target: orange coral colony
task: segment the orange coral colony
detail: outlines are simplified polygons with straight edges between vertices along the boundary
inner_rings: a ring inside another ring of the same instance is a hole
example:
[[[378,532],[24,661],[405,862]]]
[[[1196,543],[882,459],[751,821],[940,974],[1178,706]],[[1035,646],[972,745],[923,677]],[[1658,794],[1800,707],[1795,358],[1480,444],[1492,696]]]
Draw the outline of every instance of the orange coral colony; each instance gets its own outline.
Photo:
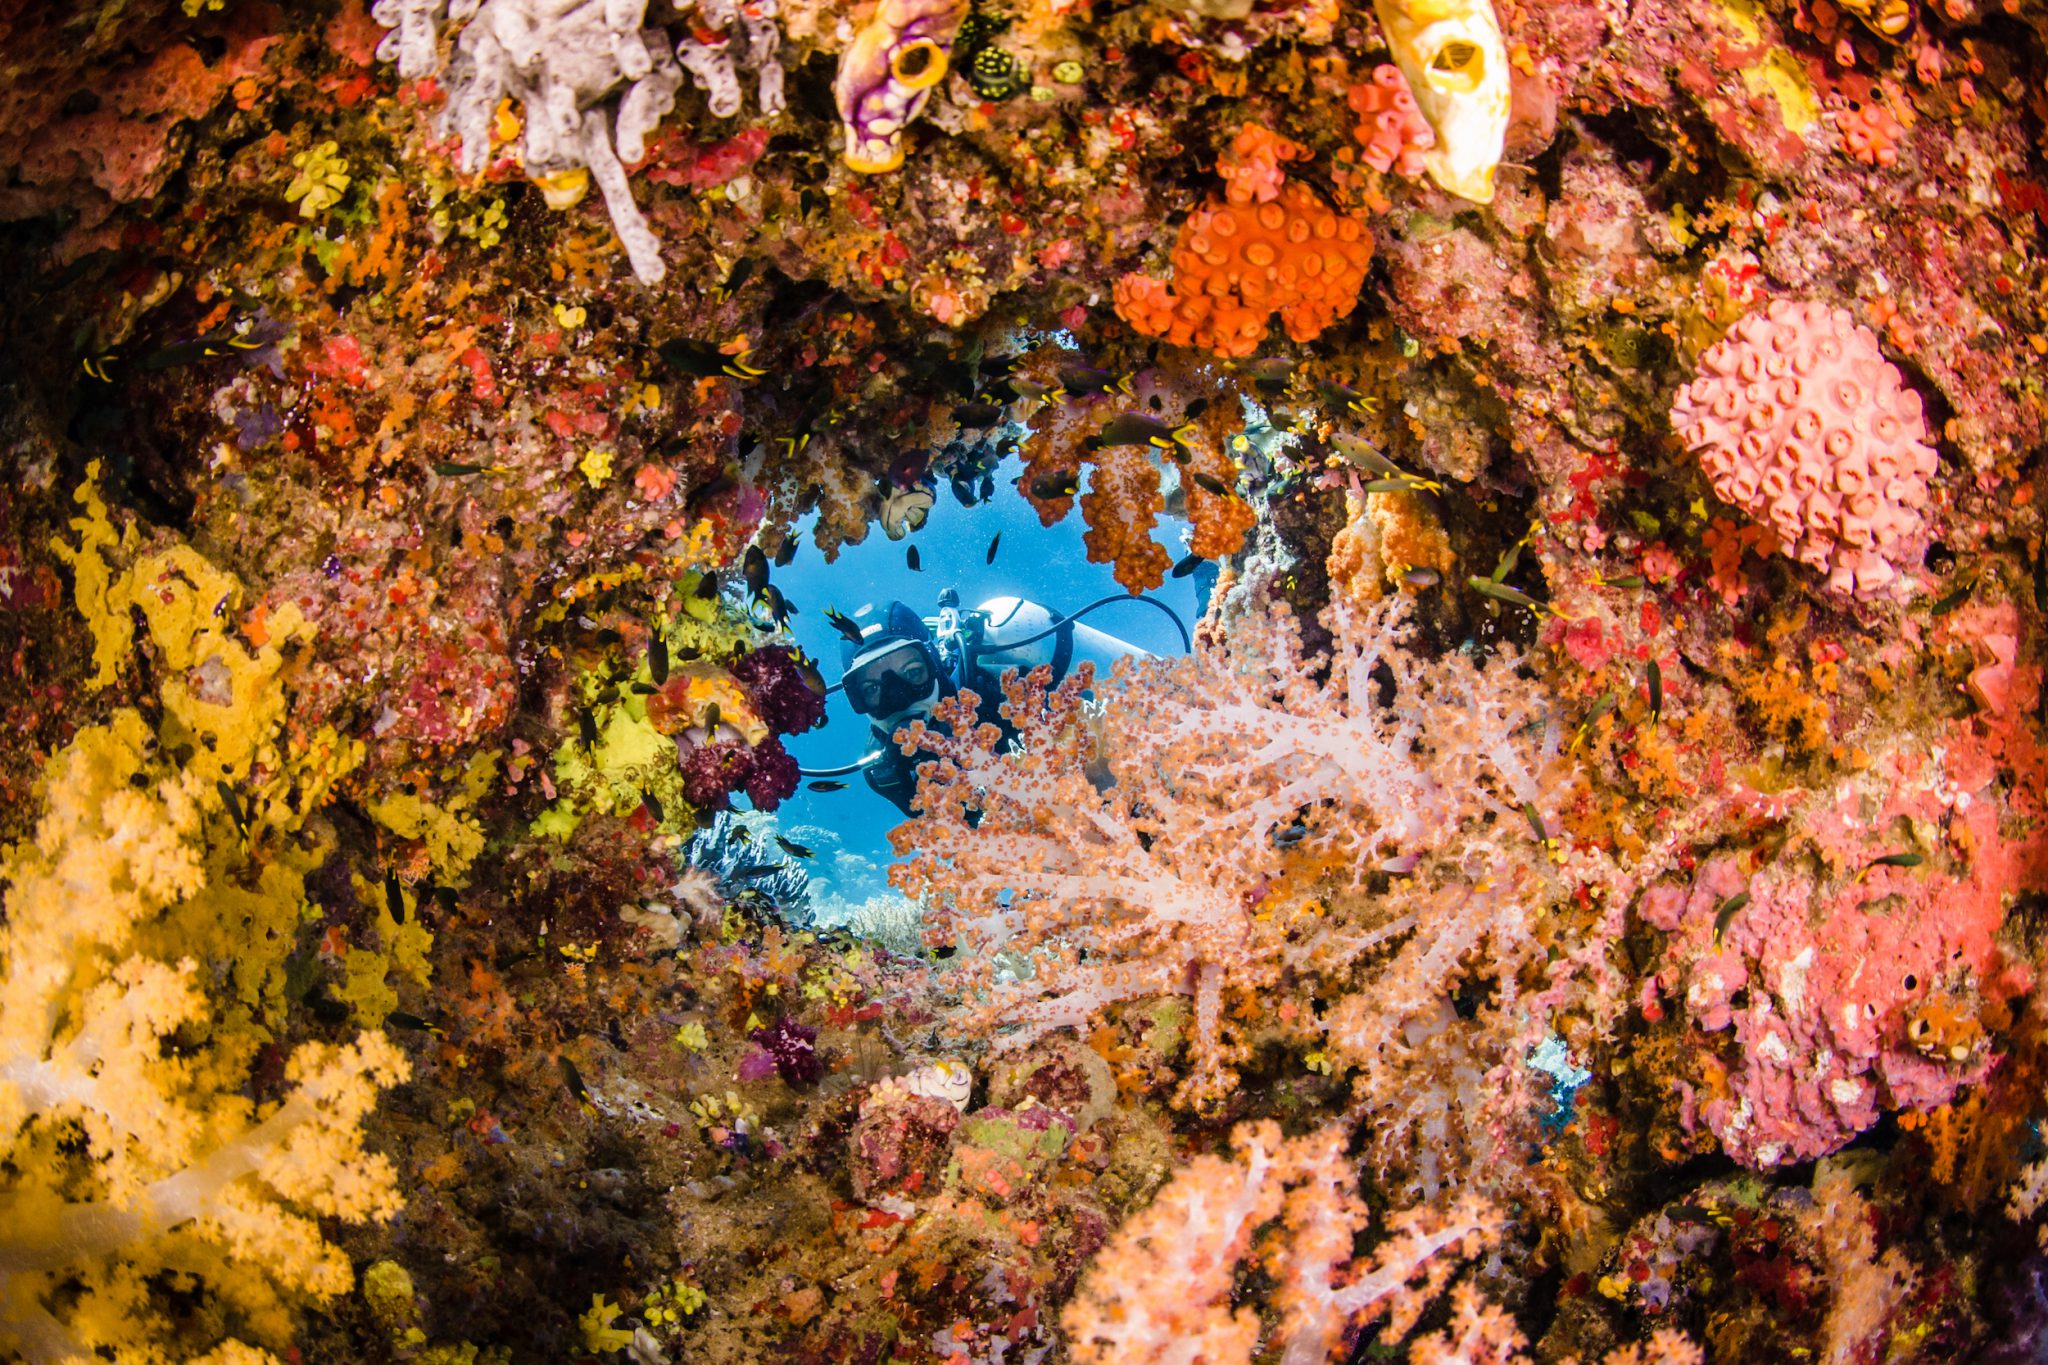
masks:
[[[1309,342],[1355,308],[1373,246],[1362,221],[1333,211],[1302,185],[1289,182],[1268,201],[1248,206],[1217,201],[1189,216],[1172,254],[1173,284],[1138,273],[1128,274],[1115,285],[1116,312],[1134,329],[1177,345],[1202,347],[1225,357],[1250,356],[1269,334],[1271,316],[1277,312],[1288,335],[1297,342]]]

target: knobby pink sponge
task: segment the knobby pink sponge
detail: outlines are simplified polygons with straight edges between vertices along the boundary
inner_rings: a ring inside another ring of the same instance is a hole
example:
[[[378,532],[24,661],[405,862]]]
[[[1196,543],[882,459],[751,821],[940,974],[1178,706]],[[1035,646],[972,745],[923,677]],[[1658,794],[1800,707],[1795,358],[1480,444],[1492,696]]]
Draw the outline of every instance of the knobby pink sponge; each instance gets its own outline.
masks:
[[[1828,574],[1831,588],[1864,596],[1899,585],[1898,570],[1917,561],[1924,545],[1922,515],[1937,457],[1928,443],[1921,401],[1879,351],[1876,337],[1841,308],[1780,300],[1737,324],[1730,335],[1704,353],[1696,379],[1678,391],[1670,416],[1676,432],[1699,457],[1718,495],[1776,534],[1780,550]]]

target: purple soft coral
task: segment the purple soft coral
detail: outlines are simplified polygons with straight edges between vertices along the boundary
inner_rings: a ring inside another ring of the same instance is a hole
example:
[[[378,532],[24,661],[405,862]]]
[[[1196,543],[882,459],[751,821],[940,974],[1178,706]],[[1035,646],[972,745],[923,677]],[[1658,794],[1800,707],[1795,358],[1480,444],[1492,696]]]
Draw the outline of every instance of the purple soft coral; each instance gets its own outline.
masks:
[[[798,734],[809,730],[824,720],[824,698],[807,684],[788,647],[772,646],[752,651],[732,665],[731,672],[747,694],[760,718],[779,734]]]
[[[789,1086],[801,1088],[816,1084],[823,1077],[824,1067],[815,1045],[817,1032],[784,1014],[774,1024],[752,1031],[749,1038],[772,1060],[774,1069]]]
[[[800,775],[796,761],[771,737],[753,748],[735,739],[681,746],[678,757],[686,801],[699,810],[729,810],[729,792],[743,789],[756,808],[771,812],[796,791]]]

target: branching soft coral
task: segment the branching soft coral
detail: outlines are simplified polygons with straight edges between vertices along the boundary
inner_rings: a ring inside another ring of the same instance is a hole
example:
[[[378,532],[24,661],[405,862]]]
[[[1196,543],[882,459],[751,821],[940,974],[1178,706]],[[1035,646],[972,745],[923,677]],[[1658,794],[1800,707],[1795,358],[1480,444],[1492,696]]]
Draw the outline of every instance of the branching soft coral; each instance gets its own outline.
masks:
[[[201,790],[189,771],[135,786],[128,777],[148,773],[148,733],[136,712],[120,711],[110,725],[86,730],[51,763],[43,821],[6,862],[5,928],[0,928],[0,1281],[0,1338],[30,1362],[65,1360],[105,1350],[121,1361],[193,1356],[204,1343],[174,1342],[171,1320],[153,1298],[161,1275],[207,1292],[252,1336],[278,1342],[289,1334],[284,1294],[329,1298],[350,1287],[347,1259],[324,1239],[313,1216],[387,1218],[400,1203],[390,1162],[362,1151],[359,1128],[379,1089],[405,1078],[406,1060],[381,1034],[366,1033],[346,1049],[307,1044],[290,1061],[291,1096],[265,1110],[217,1081],[221,1068],[166,1043],[171,1036],[202,1037],[218,1026],[192,960],[171,964],[134,951],[146,924],[205,886]]]
[[[9,851],[0,869],[0,1344],[31,1362],[95,1355],[136,1362],[198,1357],[212,1342],[176,1322],[158,1299],[166,1284],[205,1296],[211,1311],[177,1321],[219,1321],[252,1338],[281,1344],[290,1335],[286,1296],[333,1297],[350,1284],[347,1259],[324,1239],[314,1216],[389,1217],[398,1205],[394,1171],[359,1145],[362,1121],[380,1090],[407,1074],[403,1056],[381,1034],[365,1034],[349,1047],[302,1046],[286,1070],[294,1089],[281,1104],[258,1105],[244,1095],[258,1049],[281,1021],[283,963],[295,940],[309,859],[323,854],[302,828],[354,754],[327,733],[286,735],[275,680],[282,662],[274,646],[249,651],[210,605],[234,603],[240,587],[185,547],[141,556],[133,535],[116,537],[89,483],[78,545],[61,547],[77,575],[78,600],[102,645],[101,672],[116,673],[135,607],[163,682],[155,731],[131,708],[83,730],[53,759],[43,777],[44,813],[32,837]],[[206,1359],[270,1360],[231,1341]]]
[[[1055,689],[1046,674],[1007,679],[1003,713],[1020,735],[1006,751],[996,726],[974,726],[973,699],[952,702],[937,717],[953,734],[916,723],[898,736],[905,749],[938,756],[922,773],[915,818],[891,835],[899,852],[918,856],[891,872],[901,890],[931,899],[935,935],[965,937],[977,949],[957,980],[971,1000],[963,1019],[1008,1048],[1127,1000],[1170,993],[1194,997],[1191,1070],[1177,1098],[1199,1106],[1230,1090],[1243,1047],[1225,1028],[1226,996],[1248,1011],[1289,972],[1341,975],[1371,950],[1408,938],[1371,996],[1390,1003],[1354,1024],[1358,1043],[1443,999],[1466,962],[1492,939],[1497,960],[1515,964],[1529,952],[1527,918],[1536,892],[1522,872],[1533,846],[1523,808],[1538,813],[1545,798],[1543,743],[1528,689],[1500,666],[1482,672],[1461,657],[1427,666],[1399,646],[1391,611],[1366,617],[1339,605],[1326,618],[1336,644],[1326,673],[1304,656],[1286,611],[1247,614],[1191,657],[1122,665],[1101,690],[1100,719],[1083,714],[1086,669]],[[1359,888],[1376,868],[1415,874],[1401,893],[1349,899],[1336,914],[1326,890]],[[1092,762],[1112,778],[1100,791],[1088,776]],[[1391,700],[1382,702],[1381,666],[1392,675]],[[1509,980],[1500,993],[1505,1009],[1516,995]]]
[[[1234,492],[1242,474],[1227,449],[1239,410],[1235,402],[1210,401],[1204,408],[1153,375],[1149,385],[1157,396],[1181,405],[1188,429],[1170,452],[1179,473],[1166,475],[1162,455],[1150,444],[1105,445],[1096,439],[1107,414],[1101,405],[1076,402],[1051,404],[1033,417],[1031,434],[1023,444],[1024,473],[1018,485],[1048,527],[1071,511],[1085,468],[1087,489],[1080,499],[1089,562],[1113,564],[1116,581],[1130,592],[1152,591],[1163,583],[1173,560],[1153,535],[1168,502],[1167,480],[1178,478],[1183,511],[1191,529],[1190,552],[1219,561],[1237,553],[1257,518],[1250,504]],[[1153,410],[1172,415],[1174,406]]]
[[[1385,1341],[1403,1337],[1462,1260],[1477,1254],[1498,1235],[1495,1215],[1483,1203],[1467,1200],[1446,1211],[1413,1211],[1395,1216],[1387,1238],[1367,1257],[1353,1257],[1353,1243],[1371,1220],[1357,1194],[1340,1127],[1283,1142],[1276,1124],[1241,1125],[1233,1135],[1237,1158],[1201,1155],[1179,1171],[1150,1207],[1128,1221],[1092,1263],[1063,1319],[1076,1365],[1165,1365],[1169,1362],[1249,1363],[1264,1346],[1280,1346],[1285,1365],[1317,1365],[1337,1357],[1362,1325],[1386,1317]],[[1237,1280],[1255,1263],[1272,1278],[1278,1321],[1272,1330],[1251,1307],[1235,1307]]]

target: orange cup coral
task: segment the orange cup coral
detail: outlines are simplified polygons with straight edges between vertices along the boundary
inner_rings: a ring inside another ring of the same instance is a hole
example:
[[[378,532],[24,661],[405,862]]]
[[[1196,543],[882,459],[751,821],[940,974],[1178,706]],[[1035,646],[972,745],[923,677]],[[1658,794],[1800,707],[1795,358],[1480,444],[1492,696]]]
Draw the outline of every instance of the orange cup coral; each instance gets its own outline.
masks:
[[[1289,337],[1307,343],[1354,309],[1371,255],[1371,238],[1361,220],[1335,212],[1300,184],[1287,184],[1268,202],[1245,206],[1214,202],[1190,216],[1182,228],[1173,255],[1173,284],[1133,272],[1115,285],[1116,311],[1135,330],[1182,346],[1199,346],[1224,356],[1250,356],[1269,334],[1271,316],[1277,312]]]

